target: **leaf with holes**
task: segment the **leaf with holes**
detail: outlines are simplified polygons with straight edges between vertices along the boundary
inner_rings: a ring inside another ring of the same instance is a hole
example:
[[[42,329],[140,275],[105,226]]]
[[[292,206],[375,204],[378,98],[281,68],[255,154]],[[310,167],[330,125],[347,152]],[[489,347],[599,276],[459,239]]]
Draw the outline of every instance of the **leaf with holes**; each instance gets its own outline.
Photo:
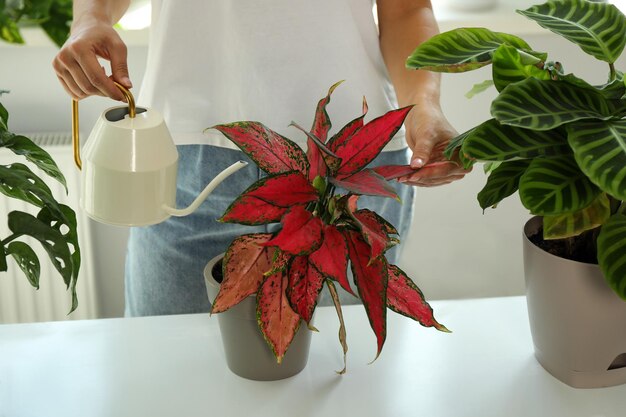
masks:
[[[223,261],[223,281],[220,286],[220,290],[213,303],[211,313],[219,313],[227,310],[249,296],[257,292],[264,279],[264,274],[271,269],[274,249],[263,246],[273,235],[266,233],[253,234],[243,235],[235,239],[227,249]]]
[[[590,180],[604,191],[621,200],[626,200],[626,120],[612,120],[607,122],[597,121],[580,122],[568,126],[568,140],[571,147],[574,151],[575,158],[582,171],[588,176]]]
[[[308,256],[298,256],[293,259],[289,268],[288,274],[287,297],[292,308],[306,323],[310,323],[316,306],[319,294],[322,289],[324,281],[324,277],[309,261]]]
[[[320,247],[322,240],[322,229],[323,223],[321,219],[315,216],[304,208],[300,206],[295,206],[286,213],[281,220],[282,228],[275,237],[263,244],[267,246],[277,246],[280,250],[290,254],[299,256],[311,253],[315,251]]]
[[[308,172],[309,168],[306,156],[302,150],[297,144],[257,122],[246,121],[214,126],[212,129],[218,130],[236,145],[263,170],[269,174],[277,174],[292,171],[298,171],[304,174]]]
[[[360,170],[372,161],[382,150],[395,134],[401,127],[412,106],[408,106],[400,109],[387,112],[386,114],[371,121],[358,130],[345,144],[337,148],[335,153],[342,160],[341,165],[337,173],[337,178],[341,179],[349,176]]]
[[[500,123],[535,130],[549,130],[554,129],[564,124],[586,119],[596,119],[607,120],[613,116],[617,104],[613,101],[606,99],[603,94],[594,89],[581,88],[566,82],[529,78],[523,81],[508,85],[491,104],[491,113]]]
[[[426,302],[422,292],[408,276],[398,267],[394,265],[388,265],[387,305],[391,309],[396,312],[419,322],[422,326],[429,327],[434,327],[439,331],[449,332],[447,328],[439,323],[434,317],[432,307]]]
[[[615,62],[622,52],[626,43],[626,19],[616,6],[601,2],[594,2],[582,0],[570,0],[566,1],[551,1],[541,5],[534,6],[523,11],[518,10],[519,13],[536,22],[543,27],[563,37],[579,46],[582,50],[600,60],[611,63]]]
[[[12,256],[19,267],[23,272],[29,282],[34,288],[39,289],[39,281],[41,268],[39,260],[33,249],[25,243],[17,241],[9,243],[6,249],[6,253]]]
[[[266,341],[272,350],[279,364],[282,362],[283,357],[299,328],[300,322],[300,316],[295,312],[291,308],[285,292],[287,284],[287,277],[282,273],[277,273],[268,277],[261,286],[257,294],[257,321]]]
[[[377,354],[375,359],[380,355],[386,338],[387,284],[388,279],[387,268],[387,261],[383,258],[370,259],[370,247],[359,233],[354,231],[346,231],[346,239],[348,243],[349,253],[354,280],[368,317],[372,329],[377,339]]]
[[[561,156],[559,157],[534,159],[520,179],[519,192],[522,203],[534,215],[558,215],[579,210],[589,205],[601,192],[587,177],[579,168],[572,156]]]
[[[609,285],[622,299],[626,300],[626,214],[614,214],[603,226],[598,238],[598,262],[606,280]]]
[[[475,70],[491,63],[492,55],[501,45],[506,44],[522,50],[531,50],[530,46],[521,38],[511,35],[492,31],[485,28],[460,28],[433,36],[419,45],[407,59],[406,66],[411,69],[421,69],[439,72],[462,72]]]
[[[552,239],[563,239],[578,235],[585,231],[594,229],[605,223],[611,215],[610,202],[606,194],[602,193],[588,206],[572,213],[567,213],[562,215],[548,216],[543,216],[543,237],[545,240]]]
[[[502,161],[520,158],[533,158],[539,156],[546,156],[567,154],[572,152],[568,144],[566,132],[563,128],[545,131],[536,131],[500,124],[496,119],[490,119],[467,133],[462,146],[462,152],[471,158],[480,161]]]
[[[49,206],[58,213],[60,213],[59,203],[54,198],[50,189],[43,180],[36,175],[32,170],[25,165],[16,163],[6,166],[0,165],[0,192],[10,197],[18,199],[42,208],[45,204]]]
[[[498,203],[514,193],[518,190],[520,179],[530,164],[531,160],[515,160],[513,161],[507,161],[502,163],[491,172],[483,189],[478,193],[477,197],[481,208],[484,210],[490,207],[495,207]]]
[[[314,252],[309,255],[309,262],[315,266],[324,276],[328,277],[337,282],[348,292],[353,295],[355,294],[350,286],[347,276],[348,258],[348,248],[344,237],[338,229],[333,225],[323,225],[323,239],[319,248]]]
[[[345,189],[354,194],[362,195],[379,196],[400,200],[394,189],[384,178],[373,170],[369,169],[364,169],[352,175],[343,179],[329,178],[329,182],[337,186]]]

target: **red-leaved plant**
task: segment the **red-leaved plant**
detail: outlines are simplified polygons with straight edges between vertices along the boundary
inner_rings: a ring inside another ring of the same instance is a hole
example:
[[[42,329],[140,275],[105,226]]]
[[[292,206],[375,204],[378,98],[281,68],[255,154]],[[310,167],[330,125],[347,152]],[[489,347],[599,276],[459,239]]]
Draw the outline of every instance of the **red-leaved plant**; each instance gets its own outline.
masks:
[[[350,263],[355,285],[377,339],[377,358],[381,351],[386,337],[386,314],[387,308],[416,320],[424,326],[448,330],[434,319],[432,310],[419,289],[401,269],[387,262],[384,252],[399,242],[396,229],[372,210],[356,208],[359,195],[399,198],[387,181],[414,172],[408,165],[365,168],[382,150],[400,128],[411,107],[394,110],[365,124],[367,105],[363,100],[363,114],[349,123],[328,140],[331,121],[325,109],[338,82],[330,88],[327,96],[318,103],[312,128],[309,133],[292,122],[295,127],[305,132],[308,138],[307,154],[295,143],[257,122],[246,121],[215,126],[268,174],[250,187],[231,204],[219,221],[251,225],[281,223],[282,227],[277,233],[257,233],[240,236],[231,243],[223,260],[223,281],[212,307],[212,313],[223,312],[256,292],[258,324],[266,340],[280,363],[303,319],[312,329],[310,324],[320,291],[326,283],[336,307],[340,322],[340,341],[344,351],[344,365],[347,348],[341,308],[334,281],[356,296],[348,281],[347,268]],[[335,195],[336,186],[348,190],[346,195]]]

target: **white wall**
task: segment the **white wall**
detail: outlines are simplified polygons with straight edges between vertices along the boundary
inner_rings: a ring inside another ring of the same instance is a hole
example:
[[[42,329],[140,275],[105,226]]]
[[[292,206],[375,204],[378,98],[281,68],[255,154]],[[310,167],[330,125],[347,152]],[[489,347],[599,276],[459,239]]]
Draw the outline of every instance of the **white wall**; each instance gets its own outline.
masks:
[[[415,217],[411,233],[405,237],[405,252],[400,266],[414,278],[428,298],[475,297],[518,294],[523,294],[523,277],[521,255],[521,228],[528,215],[515,196],[504,202],[495,210],[489,210],[483,215],[474,195],[482,188],[485,179],[481,166],[476,166],[473,172],[462,181],[443,187],[419,190],[415,207]],[[50,64],[56,49],[52,46],[0,47],[3,63],[0,67],[0,89],[10,89],[11,93],[1,99],[11,114],[10,127],[16,131],[70,131],[70,102],[53,74]],[[103,317],[120,316],[123,310],[123,256],[127,229],[97,225],[96,264]],[[451,122],[461,131],[489,118],[489,103],[495,94],[492,90],[470,100],[463,97],[473,84],[488,79],[487,68],[476,72],[444,76],[442,91],[443,106]],[[599,83],[604,80],[606,68],[595,63],[575,47],[571,46],[551,34],[526,36],[531,46],[551,53],[554,58],[564,57],[565,68],[583,76],[591,76]],[[112,105],[112,101],[102,98],[91,98],[81,102],[81,122],[84,132],[88,130],[102,110]],[[129,49],[130,71],[136,86],[140,84],[146,53],[146,46],[131,45]],[[626,67],[622,59],[617,68]]]

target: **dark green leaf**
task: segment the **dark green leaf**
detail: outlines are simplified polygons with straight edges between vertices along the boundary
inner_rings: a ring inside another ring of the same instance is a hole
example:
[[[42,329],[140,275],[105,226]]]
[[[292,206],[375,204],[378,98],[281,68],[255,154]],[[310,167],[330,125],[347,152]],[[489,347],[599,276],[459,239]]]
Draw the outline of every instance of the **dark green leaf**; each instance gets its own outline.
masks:
[[[9,115],[8,112],[4,106],[0,102],[0,134],[8,130],[8,119]],[[4,90],[0,90],[0,95],[5,92],[7,91]]]
[[[44,203],[54,202],[54,199],[48,186],[26,166],[22,164],[15,163],[7,166],[0,166],[0,192],[10,197],[22,200],[39,207],[43,207]]]
[[[600,194],[600,190],[594,185],[580,169],[572,156],[567,155],[553,158],[535,158],[520,179],[519,192],[522,203],[534,215],[558,215],[579,210],[587,206]]]
[[[603,225],[598,238],[598,262],[606,280],[611,288],[622,298],[626,301],[626,215],[622,214],[615,214]]]
[[[576,236],[585,231],[599,227],[607,221],[611,214],[609,199],[605,193],[602,193],[588,206],[572,213],[568,213],[561,215],[543,217],[543,239],[561,239]]]
[[[560,0],[558,1],[549,1],[543,4],[532,7],[524,11],[518,10],[519,13],[535,21],[542,26],[578,45],[582,50],[600,60],[611,63],[615,62],[623,50],[626,43],[626,17],[613,5],[603,2],[594,2],[582,0]]]
[[[33,249],[25,243],[16,241],[9,244],[7,248],[7,254],[12,255],[18,265],[25,275],[29,282],[34,288],[39,289],[40,267],[39,259]]]
[[[55,0],[50,7],[48,18],[40,24],[42,28],[58,47],[62,46],[68,38],[72,19],[72,2],[68,0]]]
[[[417,48],[406,61],[407,68],[414,69],[422,69],[440,72],[463,72],[473,70],[490,64],[493,52],[502,44],[508,44],[519,49],[526,50],[531,49],[525,41],[515,36],[503,33],[493,32],[484,28],[460,28],[434,36],[421,44]]]
[[[567,138],[563,129],[556,129],[548,131],[536,131],[500,124],[496,119],[491,119],[478,126],[467,133],[462,148],[462,153],[473,159],[481,161],[501,161],[519,158],[531,158],[539,156],[569,154],[571,150],[567,142]]]
[[[6,272],[8,268],[6,257],[5,249],[1,244],[0,247],[0,272]]]
[[[21,35],[17,24],[8,17],[4,13],[0,12],[0,38],[9,43],[20,44],[24,44],[24,41]]]
[[[568,141],[573,150],[577,163],[590,180],[604,191],[621,200],[626,200],[626,120],[612,120],[608,121],[590,121],[576,123],[568,126]]]
[[[491,114],[501,123],[536,130],[548,130],[553,129],[563,124],[583,119],[601,119],[605,120],[611,118],[616,109],[614,103],[606,99],[601,93],[594,89],[580,88],[566,82],[546,80],[538,80],[534,78],[529,78],[523,81],[508,85],[492,103],[491,108]]]
[[[480,205],[483,210],[490,207],[495,207],[498,203],[518,190],[520,179],[530,164],[530,160],[515,160],[501,163],[489,176],[485,187],[479,192],[477,197]]]

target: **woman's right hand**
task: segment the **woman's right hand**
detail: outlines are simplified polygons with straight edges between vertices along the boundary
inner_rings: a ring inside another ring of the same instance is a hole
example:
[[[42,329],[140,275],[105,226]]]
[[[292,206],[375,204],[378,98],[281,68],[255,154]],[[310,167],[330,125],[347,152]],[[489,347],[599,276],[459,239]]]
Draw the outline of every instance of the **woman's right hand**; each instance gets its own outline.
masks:
[[[116,100],[125,101],[124,96],[113,82],[113,79],[127,88],[131,88],[132,84],[129,78],[127,62],[127,47],[109,22],[91,15],[82,17],[73,22],[70,36],[53,60],[53,67],[63,87],[72,98],[79,100],[92,95],[107,96]],[[98,57],[108,60],[111,66],[112,76],[108,77],[99,62]]]

